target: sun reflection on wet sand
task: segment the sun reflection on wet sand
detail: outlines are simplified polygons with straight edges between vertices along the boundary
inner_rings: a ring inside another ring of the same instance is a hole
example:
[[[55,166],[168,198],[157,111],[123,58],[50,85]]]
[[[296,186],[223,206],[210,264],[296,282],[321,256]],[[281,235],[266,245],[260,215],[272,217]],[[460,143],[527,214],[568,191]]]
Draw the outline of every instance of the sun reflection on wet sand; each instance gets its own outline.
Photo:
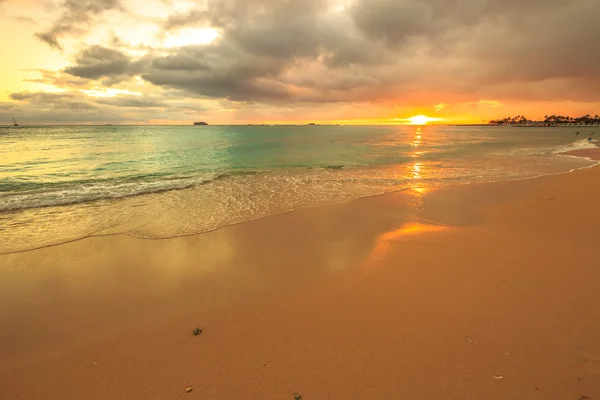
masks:
[[[412,187],[411,190],[417,193],[421,196],[426,194],[433,190],[432,189],[424,187],[420,187],[416,186],[418,187]]]
[[[386,255],[392,243],[403,238],[450,229],[447,225],[423,223],[419,222],[410,222],[403,225],[399,228],[385,233],[379,236],[376,240],[371,251],[365,259],[361,267],[366,273],[368,273],[377,267]]]

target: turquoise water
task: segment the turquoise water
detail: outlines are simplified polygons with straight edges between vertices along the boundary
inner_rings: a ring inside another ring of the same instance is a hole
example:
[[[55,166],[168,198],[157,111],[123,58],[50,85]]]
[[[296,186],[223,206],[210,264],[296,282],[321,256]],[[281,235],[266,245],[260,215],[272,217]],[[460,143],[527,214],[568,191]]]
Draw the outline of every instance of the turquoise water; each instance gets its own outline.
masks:
[[[590,160],[560,156],[560,152],[595,146],[585,141],[589,128],[544,128],[408,126],[357,127],[345,126],[206,126],[202,127],[144,126],[71,126],[67,127],[38,127],[0,128],[0,227],[2,231],[1,252],[32,248],[100,233],[124,232],[141,237],[168,237],[197,233],[227,225],[299,208],[335,203],[394,190],[435,187],[444,185],[519,179],[562,172],[591,165]]]

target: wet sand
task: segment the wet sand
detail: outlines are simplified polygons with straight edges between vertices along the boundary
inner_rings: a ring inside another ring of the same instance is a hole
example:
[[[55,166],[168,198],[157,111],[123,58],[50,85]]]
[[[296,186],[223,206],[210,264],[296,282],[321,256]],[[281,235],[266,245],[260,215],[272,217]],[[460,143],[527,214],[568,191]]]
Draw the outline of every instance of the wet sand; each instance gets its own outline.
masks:
[[[293,399],[296,391],[304,399],[600,399],[600,256],[597,251],[600,229],[600,167],[572,173],[515,182],[446,188],[435,192],[410,191],[362,199],[351,203],[287,213],[191,237],[163,240],[142,240],[121,235],[97,237],[37,250],[0,256],[0,399]],[[197,325],[204,330],[198,337],[191,334]]]

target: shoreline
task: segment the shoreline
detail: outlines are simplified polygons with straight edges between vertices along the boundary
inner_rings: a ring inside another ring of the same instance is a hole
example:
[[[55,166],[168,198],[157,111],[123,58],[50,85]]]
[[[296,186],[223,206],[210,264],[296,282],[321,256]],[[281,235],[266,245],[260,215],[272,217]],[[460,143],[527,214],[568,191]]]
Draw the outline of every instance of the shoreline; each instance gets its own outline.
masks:
[[[562,155],[575,157],[588,159],[591,160],[600,161],[600,148],[596,147],[597,148],[582,149],[571,151],[564,153],[562,153]],[[596,166],[599,164],[596,164],[591,167]]]
[[[597,204],[599,168],[588,169],[526,180],[446,187],[428,193],[398,192],[272,216],[182,238],[151,241],[122,236],[93,237],[53,247],[0,256],[0,323],[7,328],[0,332],[0,396],[3,400],[84,398],[91,399],[168,399],[193,396],[204,398],[259,398],[288,399],[297,391],[308,399],[423,398],[461,399],[474,396],[494,400],[531,397],[537,399],[599,397],[600,361],[600,313],[597,287],[599,258],[595,245],[600,214],[595,207],[580,204]],[[198,325],[205,331],[196,338],[190,332]],[[190,384],[195,390],[188,395],[183,389]],[[585,153],[600,158],[599,150]]]
[[[143,240],[165,240],[197,236],[216,231],[228,227],[255,221],[280,215],[314,208],[327,207],[350,203],[364,199],[415,190],[413,186],[361,196],[351,199],[327,204],[313,205],[282,211],[237,222],[229,223],[207,230],[164,237],[151,237],[132,234],[128,231],[110,232],[115,227],[122,224],[117,224],[112,227],[104,228],[98,232],[108,232],[91,234],[80,237],[59,242],[47,244],[36,247],[0,252],[0,256],[14,254],[42,249],[80,241],[88,238],[101,237],[109,237],[115,235],[121,235]],[[508,180],[452,184],[442,186],[422,188],[428,192],[450,188],[456,188],[473,185],[487,185],[501,183],[523,181],[545,177],[572,173],[576,171],[591,168],[600,165],[600,147],[573,150],[556,153],[556,156],[565,156],[584,159],[598,162],[592,165],[573,169],[566,171]],[[148,196],[175,191],[186,191],[205,184],[205,181],[199,185],[181,188],[168,189],[156,192],[142,193],[121,198],[95,200],[87,202],[47,206],[5,211],[6,214],[16,213],[26,210],[33,210],[41,208],[64,207],[92,204],[105,201],[117,201],[139,197]],[[218,177],[212,180],[220,179]]]

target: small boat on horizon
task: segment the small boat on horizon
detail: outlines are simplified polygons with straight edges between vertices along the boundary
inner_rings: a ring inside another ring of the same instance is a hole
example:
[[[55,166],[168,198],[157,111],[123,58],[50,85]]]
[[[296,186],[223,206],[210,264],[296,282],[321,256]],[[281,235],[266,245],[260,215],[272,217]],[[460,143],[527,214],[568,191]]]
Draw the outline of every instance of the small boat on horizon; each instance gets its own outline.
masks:
[[[193,125],[198,126],[205,126],[209,124],[203,121],[197,121],[193,123]]]
[[[12,116],[13,126],[17,127],[19,126],[14,117],[15,116]]]

